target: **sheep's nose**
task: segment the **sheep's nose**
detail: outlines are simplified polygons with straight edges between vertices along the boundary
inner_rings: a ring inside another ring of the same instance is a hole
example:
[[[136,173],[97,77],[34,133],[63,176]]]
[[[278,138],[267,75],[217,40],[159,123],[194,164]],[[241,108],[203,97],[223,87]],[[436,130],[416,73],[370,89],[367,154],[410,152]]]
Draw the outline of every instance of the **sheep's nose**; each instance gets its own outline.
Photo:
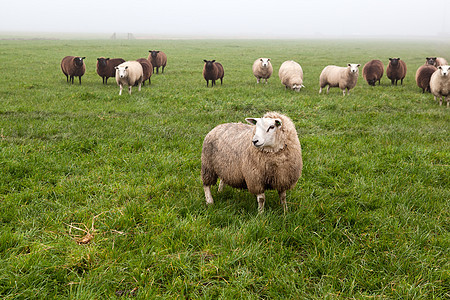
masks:
[[[252,141],[255,146],[256,146],[256,145],[258,142],[258,140],[254,140]]]

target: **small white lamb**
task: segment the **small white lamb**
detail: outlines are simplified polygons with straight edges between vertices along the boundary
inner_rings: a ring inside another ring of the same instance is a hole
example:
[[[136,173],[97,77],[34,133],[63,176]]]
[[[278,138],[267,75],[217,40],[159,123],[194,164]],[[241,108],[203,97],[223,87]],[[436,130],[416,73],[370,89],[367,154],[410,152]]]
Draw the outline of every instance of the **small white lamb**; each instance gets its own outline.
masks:
[[[265,83],[267,84],[268,77],[269,78],[270,78],[273,72],[273,68],[269,58],[258,58],[260,59],[255,60],[253,64],[252,69],[254,75],[257,79],[257,83],[261,83],[260,82],[261,79],[265,79]]]
[[[143,70],[142,66],[139,62],[135,61],[127,61],[115,67],[116,71],[115,77],[116,81],[120,88],[119,95],[122,95],[123,85],[128,85],[129,94],[131,95],[131,90],[133,85],[138,85],[138,90],[141,91],[141,86],[143,79]]]
[[[319,81],[320,87],[319,94],[321,93],[323,88],[328,85],[327,90],[327,95],[330,88],[333,87],[339,87],[343,92],[344,97],[346,93],[344,89],[347,89],[347,96],[350,90],[355,87],[358,79],[359,73],[359,68],[360,64],[352,64],[348,63],[347,67],[340,67],[332,65],[326,66],[323,70],[320,75]]]
[[[301,67],[297,62],[290,60],[291,61],[286,61],[281,64],[279,71],[279,77],[283,85],[285,85],[285,88],[289,88],[295,91],[300,92],[301,87],[304,87],[303,82],[303,71]]]

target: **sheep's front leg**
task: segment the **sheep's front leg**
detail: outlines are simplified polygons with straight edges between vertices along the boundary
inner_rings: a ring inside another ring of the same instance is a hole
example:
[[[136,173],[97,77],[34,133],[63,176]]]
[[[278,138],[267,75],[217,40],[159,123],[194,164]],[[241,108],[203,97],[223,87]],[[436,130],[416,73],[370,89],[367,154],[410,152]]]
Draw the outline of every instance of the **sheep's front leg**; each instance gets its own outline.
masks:
[[[129,95],[131,95],[132,91],[132,86],[130,85],[128,89],[129,91]]]
[[[119,94],[120,96],[122,94],[123,86],[122,84],[119,84],[120,89]]]
[[[283,207],[284,213],[286,213],[288,208],[287,209],[286,196],[286,191],[278,191],[281,204]]]
[[[258,211],[259,213],[263,213],[264,211],[265,195],[263,192],[262,194],[258,194],[257,197],[258,207]]]
[[[141,83],[139,83],[138,91],[141,91]]]
[[[225,184],[221,178],[219,182],[218,192],[222,192],[225,185]]]
[[[205,185],[203,186],[206,200],[207,205],[208,204],[213,204],[213,200],[210,188],[210,186],[207,186]]]

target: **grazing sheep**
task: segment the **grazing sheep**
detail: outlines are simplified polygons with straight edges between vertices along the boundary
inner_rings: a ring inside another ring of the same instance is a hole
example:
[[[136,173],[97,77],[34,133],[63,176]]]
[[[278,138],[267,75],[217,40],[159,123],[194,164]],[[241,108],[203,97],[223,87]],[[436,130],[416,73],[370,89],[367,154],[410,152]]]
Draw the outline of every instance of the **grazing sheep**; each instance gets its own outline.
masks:
[[[295,91],[300,92],[301,87],[304,87],[303,82],[303,72],[301,66],[297,62],[290,60],[291,61],[286,61],[281,64],[279,71],[279,77],[283,85],[285,85],[285,88],[289,88]]]
[[[257,83],[259,83],[261,79],[265,79],[265,83],[267,84],[268,77],[269,78],[270,78],[273,72],[273,68],[269,58],[260,58],[256,60],[255,60],[253,64],[252,69],[254,75],[257,79]]]
[[[107,81],[109,77],[115,77],[116,70],[115,67],[120,64],[124,62],[125,62],[125,60],[121,58],[113,58],[113,59],[101,57],[97,59],[97,73],[101,78],[102,76],[103,84],[107,85]]]
[[[431,92],[434,96],[435,101],[439,97],[439,104],[442,105],[442,101],[445,99],[447,103],[448,108],[450,104],[450,65],[445,65],[443,66],[439,66],[433,74],[430,79],[430,88]]]
[[[208,88],[209,80],[211,80],[213,87],[215,84],[215,80],[220,79],[222,86],[224,74],[224,70],[222,65],[214,60],[208,61],[209,60],[204,60],[205,63],[203,69],[203,76],[204,78],[207,82],[207,86]]]
[[[141,91],[141,86],[143,78],[143,70],[142,66],[139,62],[135,61],[127,61],[115,67],[116,69],[116,73],[115,75],[116,81],[120,88],[119,95],[123,94],[122,93],[123,85],[128,85],[129,94],[131,95],[132,86],[139,85],[139,91]]]
[[[417,86],[423,90],[423,94],[426,91],[430,92],[430,79],[432,75],[437,69],[435,66],[427,64],[420,66],[416,72],[415,78]]]
[[[286,198],[286,191],[294,187],[301,174],[303,165],[301,147],[294,124],[288,117],[276,112],[268,112],[261,118],[247,118],[246,121],[255,126],[238,123],[229,123],[219,125],[209,132],[204,139],[201,157],[201,175],[207,204],[213,203],[210,187],[216,183],[220,178],[219,191],[227,184],[235,188],[247,188],[249,192],[257,196],[259,212],[263,212],[265,199],[264,191],[268,189],[274,189],[278,191],[281,203],[285,213],[287,209]]]
[[[347,67],[340,67],[332,65],[326,66],[323,70],[320,75],[319,81],[320,87],[319,94],[321,93],[323,88],[328,85],[327,90],[327,95],[330,88],[333,87],[339,87],[343,92],[344,97],[346,93],[345,91],[347,88],[347,95],[349,95],[349,91],[356,86],[359,74],[359,70],[360,64],[352,64],[348,63]]]
[[[444,65],[448,65],[448,63],[445,58],[439,57],[427,57],[426,60],[426,64],[436,66],[434,67],[438,67]]]
[[[367,63],[364,66],[362,70],[363,76],[363,78],[367,81],[369,85],[374,86],[378,80],[380,86],[381,82],[381,79],[383,75],[384,71],[384,66],[381,60],[372,60]]]
[[[156,69],[156,74],[160,73],[159,72],[159,68],[162,67],[162,73],[163,73],[167,63],[167,57],[165,53],[163,51],[149,50],[150,54],[149,53],[148,59],[152,65],[153,69],[153,73],[155,73],[155,67]]]
[[[149,84],[150,86],[151,82],[151,77],[153,73],[153,68],[151,63],[148,59],[144,58],[142,58],[135,60],[137,61],[142,65],[143,71],[143,79],[142,84],[145,85],[145,82],[148,78]]]
[[[83,76],[85,72],[86,68],[84,61],[85,57],[71,56],[67,56],[62,59],[61,63],[61,67],[62,71],[66,77],[68,83],[69,81],[69,77],[72,84],[74,83],[74,77],[77,76],[79,77],[79,84],[81,84],[81,76]]]
[[[401,86],[403,83],[403,79],[404,79],[406,75],[407,69],[405,62],[403,61],[399,58],[389,58],[389,63],[386,70],[386,75],[391,81],[392,86],[393,84],[397,85],[398,80],[402,81],[401,82]]]

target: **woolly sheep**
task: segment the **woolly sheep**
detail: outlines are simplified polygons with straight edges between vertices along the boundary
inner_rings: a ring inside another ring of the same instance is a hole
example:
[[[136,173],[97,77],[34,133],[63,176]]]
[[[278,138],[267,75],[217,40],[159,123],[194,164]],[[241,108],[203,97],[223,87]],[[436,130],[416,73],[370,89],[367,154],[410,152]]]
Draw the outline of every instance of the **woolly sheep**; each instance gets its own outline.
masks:
[[[442,65],[448,65],[448,63],[445,58],[439,57],[427,57],[426,60],[426,64],[436,66],[434,67],[438,67]]]
[[[265,79],[265,83],[267,84],[268,77],[269,78],[270,78],[273,72],[273,68],[269,58],[260,58],[256,60],[255,60],[253,64],[252,69],[254,75],[257,79],[257,83],[259,83],[261,79]]]
[[[224,74],[224,70],[222,65],[214,60],[208,61],[209,60],[204,60],[205,63],[203,69],[203,76],[207,83],[207,87],[208,87],[209,81],[210,79],[212,83],[212,86],[214,86],[217,79],[220,79],[222,86]]]
[[[327,90],[327,95],[330,88],[333,87],[339,87],[343,92],[344,97],[346,93],[345,91],[347,88],[347,96],[350,90],[356,86],[359,74],[359,70],[360,64],[352,64],[348,63],[347,67],[340,67],[332,65],[326,66],[323,70],[320,75],[319,81],[320,87],[319,94],[321,93],[323,88],[328,85]]]
[[[431,92],[434,96],[435,100],[439,99],[439,104],[442,105],[442,101],[445,99],[447,103],[448,108],[450,104],[450,65],[445,65],[443,66],[439,66],[433,74],[430,79],[430,88]]]
[[[426,91],[430,92],[430,79],[432,75],[437,69],[434,65],[425,64],[425,65],[420,66],[416,72],[415,78],[417,86],[422,89],[423,93]]]
[[[405,78],[407,70],[406,63],[402,60],[399,58],[389,58],[389,63],[386,70],[386,75],[391,81],[392,86],[393,84],[397,85],[398,80],[402,81],[401,82],[401,86],[403,83],[403,79]]]
[[[285,88],[289,88],[295,91],[299,92],[302,87],[304,87],[303,82],[303,72],[301,66],[297,62],[290,60],[291,61],[286,61],[281,64],[279,71],[279,77],[283,85],[285,85]]]
[[[115,75],[116,81],[120,88],[119,95],[123,94],[122,93],[123,85],[128,85],[129,94],[131,95],[132,86],[139,85],[139,91],[141,91],[141,86],[143,78],[143,69],[140,63],[136,61],[127,61],[115,67],[116,69],[116,73]]]
[[[66,77],[67,81],[67,82],[71,81],[72,85],[74,82],[74,77],[77,76],[79,77],[79,84],[81,84],[81,77],[84,75],[86,68],[84,61],[85,57],[71,56],[67,56],[62,59],[61,63],[61,67],[62,71]]]
[[[107,84],[107,81],[109,77],[115,77],[116,70],[115,67],[120,64],[124,62],[125,62],[125,60],[121,58],[113,58],[113,59],[101,57],[97,59],[97,73],[101,78],[102,76],[103,84]]]
[[[247,118],[246,121],[252,125],[237,123],[229,123],[219,125],[209,132],[204,139],[201,157],[201,175],[207,204],[214,204],[210,188],[220,178],[219,190],[220,192],[225,184],[235,188],[247,188],[249,192],[257,196],[258,208],[259,212],[263,212],[265,200],[265,190],[274,189],[278,191],[281,203],[285,213],[287,209],[286,198],[286,191],[293,188],[301,175],[303,163],[301,147],[294,124],[288,117],[276,112],[268,112],[261,118]]]
[[[151,77],[153,73],[153,68],[151,63],[148,59],[144,58],[140,58],[136,60],[136,61],[140,63],[143,69],[143,80],[142,84],[145,85],[145,81],[148,80],[150,85],[151,83]]]
[[[371,60],[364,65],[362,70],[363,76],[363,78],[367,81],[369,85],[374,86],[376,86],[375,85],[377,81],[381,84],[381,79],[383,75],[384,71],[384,67],[383,63],[379,60]]]
[[[149,50],[150,54],[149,53],[148,59],[152,65],[153,69],[153,73],[155,73],[155,67],[156,69],[156,74],[160,73],[159,72],[159,68],[162,67],[162,73],[163,73],[167,63],[167,57],[165,53],[163,51]]]

